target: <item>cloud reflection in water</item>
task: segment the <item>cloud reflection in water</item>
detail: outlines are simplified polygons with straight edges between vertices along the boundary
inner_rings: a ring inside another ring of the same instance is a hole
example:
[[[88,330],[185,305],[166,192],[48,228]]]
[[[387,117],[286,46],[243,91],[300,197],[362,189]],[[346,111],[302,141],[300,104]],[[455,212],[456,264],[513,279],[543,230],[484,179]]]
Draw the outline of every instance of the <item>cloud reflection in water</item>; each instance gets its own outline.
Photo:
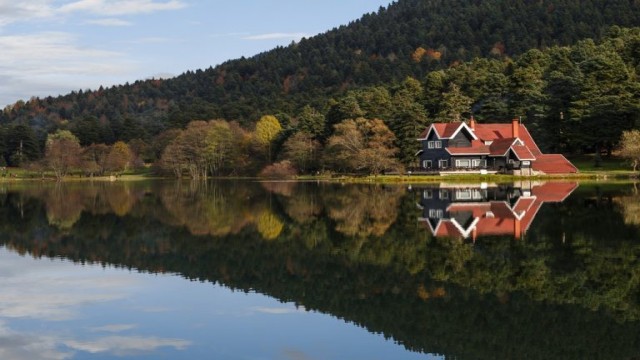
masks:
[[[90,328],[88,333],[77,327],[70,327],[83,334],[52,332],[51,330],[19,331],[11,326],[11,321],[34,320],[45,323],[44,328],[48,328],[46,322],[60,323],[78,319],[82,307],[121,300],[126,300],[135,287],[140,285],[137,280],[128,273],[109,271],[97,266],[87,266],[78,272],[78,265],[62,260],[49,260],[31,261],[5,250],[0,250],[0,286],[3,290],[0,294],[0,359],[73,359],[77,352],[100,353],[123,356],[154,351],[162,347],[171,347],[177,350],[183,350],[192,344],[188,340],[170,338],[162,338],[154,336],[120,335],[101,336],[100,332],[119,333],[128,332],[138,327],[136,324],[109,324]]]

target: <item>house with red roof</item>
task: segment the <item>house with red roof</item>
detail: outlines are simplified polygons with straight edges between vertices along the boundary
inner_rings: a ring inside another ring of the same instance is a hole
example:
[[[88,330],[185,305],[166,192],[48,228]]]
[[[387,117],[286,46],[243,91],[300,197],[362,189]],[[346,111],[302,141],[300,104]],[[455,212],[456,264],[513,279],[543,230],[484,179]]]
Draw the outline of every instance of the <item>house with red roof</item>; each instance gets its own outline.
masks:
[[[574,182],[548,182],[516,187],[504,185],[490,187],[455,185],[451,186],[443,185],[436,187],[429,187],[422,189],[420,202],[416,205],[423,211],[419,221],[426,225],[434,237],[471,238],[474,242],[478,237],[489,236],[506,236],[519,239],[527,232],[541,207],[546,203],[556,203],[564,201],[579,185]]]
[[[423,132],[418,139],[422,144],[422,149],[418,151],[420,171],[430,171],[442,173],[467,171],[496,172],[521,175],[560,174],[576,173],[578,169],[561,154],[543,154],[525,126],[515,119],[510,123],[495,123],[479,124],[472,117],[469,122],[434,123]]]

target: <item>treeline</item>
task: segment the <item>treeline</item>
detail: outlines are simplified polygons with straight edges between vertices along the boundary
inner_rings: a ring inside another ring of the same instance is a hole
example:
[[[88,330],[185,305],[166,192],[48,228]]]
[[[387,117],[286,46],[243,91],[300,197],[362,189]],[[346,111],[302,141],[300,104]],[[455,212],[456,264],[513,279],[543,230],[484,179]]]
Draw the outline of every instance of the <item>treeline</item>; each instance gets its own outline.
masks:
[[[431,122],[465,120],[473,114],[478,121],[507,121],[515,114],[519,115],[544,150],[563,153],[610,152],[616,149],[623,131],[640,128],[640,83],[637,71],[640,64],[640,28],[626,29],[612,27],[600,43],[585,39],[570,47],[553,47],[544,51],[530,50],[515,59],[477,59],[442,70],[430,72],[421,80],[409,77],[396,85],[368,87],[350,91],[328,102],[325,107],[315,107],[309,104],[290,114],[264,115],[248,126],[234,120],[190,121],[183,127],[151,130],[130,117],[115,137],[109,122],[90,117],[78,122],[62,122],[54,128],[71,131],[82,146],[101,143],[110,144],[119,138],[130,144],[135,143],[140,158],[177,175],[188,175],[194,178],[210,175],[245,174],[254,175],[262,171],[267,175],[317,172],[323,170],[342,172],[368,172],[397,171],[414,164],[419,144],[415,139]],[[0,127],[0,162],[15,165],[39,159],[45,151],[45,133],[39,133],[29,126],[19,124]]]
[[[503,63],[530,50],[570,45],[588,37],[598,41],[610,26],[640,26],[640,6],[637,1],[619,0],[592,0],[584,1],[558,0],[505,2],[501,0],[480,1],[400,0],[358,20],[320,35],[246,59],[233,60],[212,68],[187,72],[175,78],[163,80],[155,79],[95,90],[79,90],[61,97],[34,98],[14,104],[0,113],[0,122],[5,125],[23,124],[32,127],[42,144],[47,134],[60,128],[73,130],[83,144],[125,142],[138,138],[147,141],[169,128],[184,128],[191,120],[224,119],[238,122],[248,128],[264,114],[274,114],[286,126],[307,104],[325,114],[333,99],[339,99],[346,91],[371,86],[393,87],[409,76],[422,81],[433,70],[446,69],[476,58],[484,58]],[[482,100],[473,92],[474,105],[482,104]],[[524,114],[518,112],[510,112],[509,116]],[[500,97],[506,93],[491,94]]]

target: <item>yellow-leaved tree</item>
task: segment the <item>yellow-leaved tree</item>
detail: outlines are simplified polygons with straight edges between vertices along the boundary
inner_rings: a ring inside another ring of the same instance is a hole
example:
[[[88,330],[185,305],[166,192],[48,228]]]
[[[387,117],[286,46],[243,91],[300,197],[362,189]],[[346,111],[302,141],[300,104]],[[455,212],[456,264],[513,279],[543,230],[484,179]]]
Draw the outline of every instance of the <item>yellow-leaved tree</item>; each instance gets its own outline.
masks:
[[[276,117],[272,115],[266,115],[261,117],[259,121],[256,123],[255,136],[257,142],[267,150],[269,163],[271,163],[271,146],[273,141],[275,140],[282,130],[282,126]]]

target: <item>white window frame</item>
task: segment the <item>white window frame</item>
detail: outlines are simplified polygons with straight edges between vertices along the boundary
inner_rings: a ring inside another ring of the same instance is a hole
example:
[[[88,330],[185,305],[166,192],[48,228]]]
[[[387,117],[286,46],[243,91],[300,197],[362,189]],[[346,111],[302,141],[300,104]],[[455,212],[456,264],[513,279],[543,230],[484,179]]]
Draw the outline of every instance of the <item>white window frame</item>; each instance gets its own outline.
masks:
[[[429,209],[429,218],[435,218],[439,219],[443,218],[444,214],[443,210],[441,209]]]
[[[430,189],[427,189],[423,190],[423,198],[426,199],[431,199],[433,196],[433,191]]]
[[[427,148],[430,149],[434,149],[435,147],[435,141],[428,141],[427,144]]]
[[[440,190],[440,199],[449,199],[449,192],[446,190]]]
[[[467,168],[471,167],[471,160],[469,159],[456,159],[456,167],[461,168]],[[464,166],[462,165],[463,161],[464,162],[468,165]]]
[[[448,160],[439,160],[438,163],[439,168],[446,168],[450,165],[449,164]]]
[[[434,147],[438,149],[442,148],[442,141],[437,140],[439,141],[434,141]]]
[[[432,160],[423,160],[423,168],[427,169],[431,169],[432,167]]]
[[[463,200],[471,200],[472,198],[472,194],[471,189],[457,189],[456,192],[456,199]]]

